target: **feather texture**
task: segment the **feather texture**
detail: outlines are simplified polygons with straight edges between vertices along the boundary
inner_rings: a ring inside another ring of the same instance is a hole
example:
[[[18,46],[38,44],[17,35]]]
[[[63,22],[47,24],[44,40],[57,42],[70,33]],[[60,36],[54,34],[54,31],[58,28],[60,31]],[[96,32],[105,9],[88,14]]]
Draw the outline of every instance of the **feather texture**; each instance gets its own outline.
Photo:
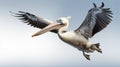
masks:
[[[21,11],[18,11],[18,13],[15,13],[15,17],[17,17],[25,23],[27,23],[27,24],[37,28],[40,28],[41,29],[47,26],[52,23],[52,21],[39,17],[36,16],[30,13]],[[51,30],[51,32],[57,33],[57,30]]]
[[[111,10],[110,9],[110,8],[96,7],[93,8],[89,10],[87,15],[85,19],[79,28],[78,28],[74,31],[78,33],[78,34],[82,34],[84,37],[89,38],[93,36],[98,32],[105,28],[112,20],[111,18],[113,17],[111,15],[113,14]]]

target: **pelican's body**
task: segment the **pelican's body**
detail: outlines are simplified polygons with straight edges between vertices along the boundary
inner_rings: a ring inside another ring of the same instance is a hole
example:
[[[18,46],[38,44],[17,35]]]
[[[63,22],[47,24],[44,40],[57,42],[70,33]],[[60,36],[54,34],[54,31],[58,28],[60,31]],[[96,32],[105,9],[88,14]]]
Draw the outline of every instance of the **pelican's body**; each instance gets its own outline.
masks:
[[[59,38],[65,42],[76,48],[80,50],[84,50],[87,52],[93,52],[91,51],[87,51],[84,49],[84,46],[88,47],[88,48],[92,45],[85,37],[81,35],[82,36],[77,35],[76,32],[72,31],[67,32],[59,33],[58,34]]]
[[[18,13],[16,13],[18,18],[19,16],[21,20],[22,20],[29,25],[42,29],[40,31],[32,35],[32,37],[40,35],[45,33],[49,31],[53,32],[57,34],[58,34],[59,38],[63,41],[71,45],[79,50],[81,50],[86,59],[90,60],[89,55],[85,54],[85,52],[87,53],[94,52],[95,50],[101,53],[102,53],[102,50],[98,47],[100,46],[99,43],[94,44],[90,42],[89,41],[88,39],[95,35],[95,34],[103,29],[112,21],[111,19],[112,15],[111,17],[112,11],[111,12],[109,8],[102,8],[104,7],[104,3],[102,3],[101,7],[97,7],[93,2],[94,8],[90,9],[88,12],[87,16],[81,25],[75,30],[71,31],[67,31],[67,28],[69,24],[69,17],[63,17],[59,18],[56,22],[52,22],[42,18],[36,16],[27,12],[18,11],[20,12]]]

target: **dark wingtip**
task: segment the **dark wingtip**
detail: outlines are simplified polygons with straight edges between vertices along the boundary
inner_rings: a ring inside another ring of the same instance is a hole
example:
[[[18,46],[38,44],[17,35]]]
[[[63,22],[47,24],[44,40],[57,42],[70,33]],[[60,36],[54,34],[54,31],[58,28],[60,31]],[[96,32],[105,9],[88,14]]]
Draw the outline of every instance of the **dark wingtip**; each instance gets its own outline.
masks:
[[[102,2],[102,4],[100,8],[103,8],[104,6],[104,2]]]
[[[96,8],[97,7],[95,3],[93,3],[94,7]]]
[[[8,12],[13,16],[16,17],[17,13],[15,13],[11,11]]]
[[[10,14],[15,17],[22,17],[22,14],[17,13],[10,11],[9,12]],[[19,11],[18,10],[18,12],[19,12]]]
[[[19,11],[17,12],[21,13],[25,13],[27,12]]]

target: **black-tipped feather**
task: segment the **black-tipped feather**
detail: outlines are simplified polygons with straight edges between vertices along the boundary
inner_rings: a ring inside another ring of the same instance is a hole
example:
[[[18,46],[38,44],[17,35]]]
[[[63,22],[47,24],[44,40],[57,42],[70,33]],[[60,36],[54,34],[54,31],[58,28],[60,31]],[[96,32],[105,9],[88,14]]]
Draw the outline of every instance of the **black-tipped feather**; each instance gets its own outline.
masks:
[[[102,8],[104,7],[104,3],[102,3],[101,7],[96,8],[96,7],[93,8],[89,10],[87,15],[85,19],[79,28],[74,31],[78,33],[78,34],[82,34],[84,37],[89,38],[93,36],[98,32],[105,28],[112,20],[112,14],[113,14],[111,10],[109,9],[111,8]]]
[[[105,8],[103,11],[103,12],[100,13],[95,15],[97,16],[96,24],[93,30],[92,36],[96,34],[98,32],[105,28],[112,20],[111,18],[112,18],[111,14],[113,14],[111,10],[110,12],[110,9],[105,10]],[[100,27],[100,29],[96,29],[99,27]],[[102,22],[98,22],[98,20],[100,21]],[[105,11],[107,12],[104,13],[104,11]],[[99,26],[98,27],[98,25],[99,25]]]
[[[15,17],[17,17],[25,23],[26,23],[31,26],[42,29],[43,28],[49,25],[50,23],[51,25],[51,21],[49,21],[40,17],[38,17],[30,13],[21,11],[18,11],[18,13],[14,13],[15,15]],[[51,32],[57,33],[57,30],[52,30]]]

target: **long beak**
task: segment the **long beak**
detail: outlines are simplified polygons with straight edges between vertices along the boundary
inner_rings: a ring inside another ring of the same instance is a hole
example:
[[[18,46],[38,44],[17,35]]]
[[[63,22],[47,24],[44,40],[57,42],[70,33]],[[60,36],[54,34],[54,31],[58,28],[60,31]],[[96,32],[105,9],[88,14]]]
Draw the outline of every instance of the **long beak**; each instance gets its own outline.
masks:
[[[53,23],[42,29],[36,33],[31,36],[34,37],[45,33],[51,30],[58,29],[62,27],[63,25],[59,23],[55,22],[56,23]]]

